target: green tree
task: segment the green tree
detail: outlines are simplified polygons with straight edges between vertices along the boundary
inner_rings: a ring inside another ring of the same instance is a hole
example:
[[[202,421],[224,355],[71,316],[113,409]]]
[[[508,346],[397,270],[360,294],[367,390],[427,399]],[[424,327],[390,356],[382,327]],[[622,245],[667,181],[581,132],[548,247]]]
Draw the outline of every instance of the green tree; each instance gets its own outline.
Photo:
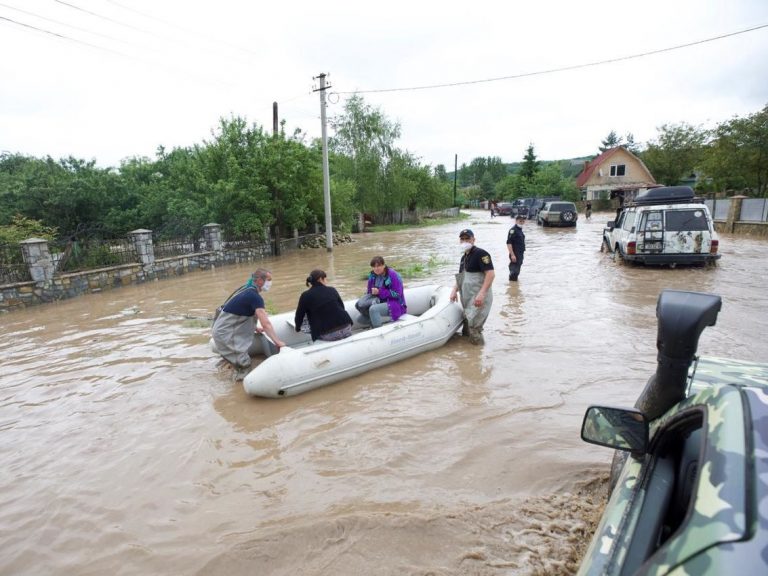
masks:
[[[751,190],[754,195],[765,198],[768,194],[768,104],[762,110],[745,118],[736,117],[717,126],[713,133],[712,141],[705,151],[702,166],[706,176],[711,177],[715,189],[722,190],[726,189]]]
[[[352,95],[345,104],[343,113],[332,118],[330,122],[336,133],[330,140],[329,147],[338,155],[334,167],[337,175],[355,183],[356,189],[356,204],[360,210],[367,212],[376,212],[384,207],[386,203],[383,197],[385,171],[396,150],[395,142],[400,136],[400,125],[392,122],[378,109],[367,104],[360,95]]]
[[[523,162],[518,173],[524,180],[531,180],[539,169],[539,163],[535,154],[533,144],[529,144],[524,157]]]
[[[659,136],[650,142],[640,157],[653,175],[657,182],[669,185],[676,185],[682,177],[692,173],[702,158],[707,137],[707,132],[698,127],[685,123],[674,125],[664,125],[658,128]]]
[[[617,133],[612,129],[607,136],[601,141],[601,145],[599,148],[600,154],[610,149],[620,146],[623,142],[623,138],[617,135]]]

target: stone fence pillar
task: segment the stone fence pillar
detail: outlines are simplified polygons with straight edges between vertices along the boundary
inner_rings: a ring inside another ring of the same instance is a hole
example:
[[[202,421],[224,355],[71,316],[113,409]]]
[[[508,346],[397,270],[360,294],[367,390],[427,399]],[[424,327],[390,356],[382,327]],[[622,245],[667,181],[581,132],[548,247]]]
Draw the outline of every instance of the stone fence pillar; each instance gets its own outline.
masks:
[[[736,195],[731,197],[731,201],[727,217],[726,226],[726,232],[733,233],[735,229],[735,225],[740,219],[743,200],[747,198],[747,196],[741,195]]]
[[[20,242],[24,261],[28,266],[32,280],[36,282],[43,282],[52,280],[54,275],[54,265],[51,256],[47,240],[38,238],[31,238]]]
[[[152,230],[138,229],[128,233],[133,243],[141,264],[145,267],[153,267],[155,262],[152,235]]]
[[[214,223],[210,223],[203,226],[203,233],[207,249],[216,252],[220,252],[223,246],[221,232],[221,225]]]

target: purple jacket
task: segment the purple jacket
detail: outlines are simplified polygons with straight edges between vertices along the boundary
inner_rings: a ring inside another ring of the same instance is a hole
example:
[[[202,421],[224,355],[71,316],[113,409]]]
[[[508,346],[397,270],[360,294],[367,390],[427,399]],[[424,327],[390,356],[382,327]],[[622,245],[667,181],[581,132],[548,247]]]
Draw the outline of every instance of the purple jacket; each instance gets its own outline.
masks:
[[[402,281],[398,273],[392,268],[386,267],[386,270],[383,284],[379,289],[379,298],[381,302],[386,302],[389,310],[389,314],[393,321],[398,320],[401,316],[407,312],[407,308]],[[372,271],[369,275],[367,285],[367,293],[371,293],[373,287],[375,287],[376,280],[376,276]]]

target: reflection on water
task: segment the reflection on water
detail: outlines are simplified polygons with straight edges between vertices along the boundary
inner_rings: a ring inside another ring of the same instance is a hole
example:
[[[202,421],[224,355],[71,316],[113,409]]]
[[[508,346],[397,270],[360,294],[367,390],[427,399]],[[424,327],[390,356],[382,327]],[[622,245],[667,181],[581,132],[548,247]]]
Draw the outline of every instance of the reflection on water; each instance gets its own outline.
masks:
[[[406,287],[431,282],[451,284],[458,264],[458,231],[469,225],[501,271],[494,286],[494,308],[485,329],[486,345],[477,348],[457,337],[440,349],[301,396],[275,400],[249,398],[208,351],[208,318],[215,307],[246,279],[253,265],[233,266],[111,291],[0,316],[0,431],[2,574],[297,574],[319,574],[400,573],[492,574],[572,574],[604,497],[610,451],[582,444],[578,432],[584,409],[591,402],[630,406],[655,366],[655,304],[663,287],[720,293],[724,299],[719,322],[702,334],[699,353],[762,361],[767,359],[766,241],[723,235],[721,264],[711,269],[649,269],[620,265],[599,252],[603,214],[568,231],[526,225],[526,261],[519,283],[506,283],[506,234],[513,221],[475,211],[469,220],[416,231],[356,235],[354,244],[290,253],[264,264],[273,271],[274,287],[265,297],[270,312],[293,310],[309,270],[322,267],[345,299],[360,296],[371,257],[380,253],[395,268],[432,260],[431,277],[406,281]]]

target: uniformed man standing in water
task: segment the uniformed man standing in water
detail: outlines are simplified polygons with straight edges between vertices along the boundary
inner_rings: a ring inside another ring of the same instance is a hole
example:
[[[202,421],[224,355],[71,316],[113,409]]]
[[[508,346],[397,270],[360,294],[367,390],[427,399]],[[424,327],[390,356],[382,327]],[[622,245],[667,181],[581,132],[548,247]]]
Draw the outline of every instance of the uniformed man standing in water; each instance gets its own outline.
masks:
[[[522,216],[518,215],[514,226],[509,230],[506,244],[509,255],[509,281],[517,281],[523,264],[525,248],[525,235],[523,229],[523,225],[526,219]]]
[[[457,292],[460,292],[464,315],[463,335],[468,335],[472,344],[482,344],[484,341],[482,333],[484,324],[489,314],[493,299],[492,290],[492,285],[495,275],[493,264],[490,255],[483,249],[475,246],[475,237],[471,229],[465,229],[460,232],[459,237],[463,253],[460,263],[459,272],[456,276],[456,281],[450,296],[451,301],[457,301]]]

